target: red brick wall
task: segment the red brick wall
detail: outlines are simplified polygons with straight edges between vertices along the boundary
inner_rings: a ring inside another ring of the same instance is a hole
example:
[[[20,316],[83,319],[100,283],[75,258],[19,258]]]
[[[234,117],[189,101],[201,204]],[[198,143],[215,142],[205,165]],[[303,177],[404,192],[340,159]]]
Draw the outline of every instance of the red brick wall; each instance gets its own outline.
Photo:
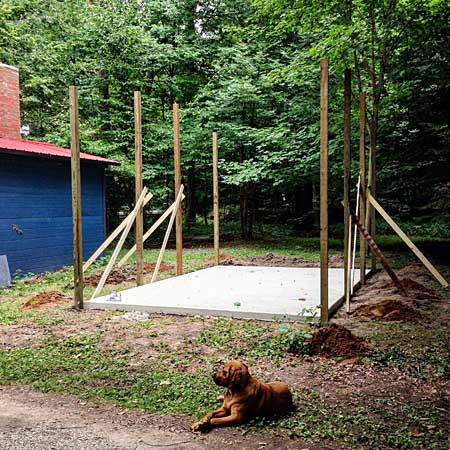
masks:
[[[16,139],[20,139],[20,114],[19,91],[19,72],[17,68],[9,66],[0,63],[0,137]]]

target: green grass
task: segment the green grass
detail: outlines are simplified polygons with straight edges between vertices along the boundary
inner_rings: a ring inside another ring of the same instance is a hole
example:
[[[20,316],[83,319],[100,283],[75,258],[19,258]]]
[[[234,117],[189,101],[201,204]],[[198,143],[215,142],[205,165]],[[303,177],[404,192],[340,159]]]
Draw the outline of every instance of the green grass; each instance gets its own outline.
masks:
[[[270,359],[275,365],[279,365],[282,358],[289,352],[299,355],[308,355],[310,350],[306,340],[311,337],[305,325],[299,324],[280,325],[276,323],[269,323],[265,327],[254,321],[238,321],[229,319],[217,318],[208,323],[198,335],[197,344],[205,344],[231,359],[245,358],[247,362],[251,363],[264,358]]]
[[[446,432],[438,427],[445,421],[445,411],[439,410],[431,410],[432,406],[425,403],[415,403],[411,402],[399,405],[392,414],[392,403],[387,406],[385,401],[374,401],[372,405],[350,409],[335,405],[331,406],[324,401],[316,399],[303,405],[304,409],[289,417],[277,420],[257,419],[256,426],[261,429],[277,427],[286,430],[286,434],[315,440],[320,439],[331,442],[338,442],[352,448],[389,449],[441,449],[448,448],[448,437]],[[420,421],[420,417],[428,420]]]
[[[130,371],[128,367],[129,360],[126,349],[121,351],[102,349],[99,345],[100,335],[93,336],[77,336],[61,341],[50,339],[33,348],[28,347],[5,350],[0,350],[0,384],[22,384],[31,386],[40,390],[74,394],[82,398],[109,400],[120,406],[144,409],[151,412],[170,413],[174,412],[199,415],[207,409],[215,406],[213,399],[217,397],[219,389],[210,382],[210,375],[199,371],[195,373],[183,373],[168,369],[164,361],[150,366],[142,365],[138,371]]]
[[[0,384],[24,384],[40,390],[73,394],[82,399],[98,399],[107,400],[121,407],[136,408],[155,413],[182,413],[198,417],[217,406],[216,398],[223,390],[213,384],[209,373],[201,369],[190,372],[175,370],[163,360],[158,364],[142,364],[129,369],[132,358],[126,349],[106,349],[101,346],[101,334],[74,337],[60,340],[50,337],[35,347],[24,347],[0,351]],[[388,448],[404,449],[427,448],[433,449],[445,448],[447,435],[439,426],[445,419],[445,411],[425,402],[409,402],[394,406],[391,399],[373,399],[370,405],[360,406],[350,409],[348,404],[331,404],[322,398],[317,398],[317,393],[312,390],[304,389],[293,393],[299,406],[295,413],[285,418],[272,420],[260,419],[245,427],[255,432],[259,429],[276,428],[293,437],[338,441],[359,448],[383,449]],[[213,327],[207,335],[220,346],[226,343],[219,340],[219,336],[213,336]],[[249,348],[253,348],[257,340],[255,336],[249,336],[254,342]],[[198,339],[205,340],[205,333]]]
[[[262,371],[268,366],[288,371],[290,367],[304,364],[303,355],[308,353],[308,325],[297,324],[263,323],[225,319],[189,319],[195,326],[196,333],[181,337],[177,347],[163,337],[179,318],[153,316],[149,321],[128,325],[127,335],[109,335],[108,327],[99,326],[80,333],[69,325],[63,334],[62,329],[71,318],[61,305],[47,309],[25,310],[21,305],[32,296],[45,291],[56,290],[71,295],[72,270],[68,268],[47,275],[40,281],[30,284],[23,280],[15,280],[11,288],[0,291],[0,325],[5,333],[15,333],[11,325],[37,328],[39,332],[31,345],[0,349],[0,384],[21,384],[45,391],[75,394],[80,398],[108,400],[121,407],[136,408],[160,414],[183,413],[198,417],[217,406],[216,397],[221,391],[212,381],[210,372],[224,360],[239,358]],[[445,412],[426,400],[412,399],[403,402],[396,398],[346,399],[336,402],[323,397],[319,390],[304,388],[294,391],[299,407],[295,414],[279,420],[258,420],[244,429],[252,433],[262,428],[274,428],[285,435],[298,436],[323,443],[336,442],[342,447],[380,449],[392,448],[405,449],[427,448],[440,449],[448,447]],[[416,382],[444,382],[449,376],[448,326],[444,323],[429,328],[416,324],[380,323],[372,325],[370,339],[375,348],[381,347],[388,350],[374,352],[365,359],[378,371],[395,371]],[[234,241],[225,244],[220,251],[238,258],[272,253],[276,255],[315,259],[319,256],[319,238],[283,237],[249,243]],[[398,238],[380,236],[377,241],[397,268],[415,259],[401,250],[403,246]],[[184,250],[185,272],[205,267],[204,259],[213,255],[211,245]],[[317,362],[311,375],[320,383],[342,370],[337,365]],[[137,350],[128,348],[133,337],[151,339],[152,358],[141,360]],[[159,249],[145,249],[145,261],[156,261]],[[88,273],[102,271],[108,260],[103,258],[90,268]],[[447,242],[423,239],[423,245],[446,248]],[[332,253],[339,254],[342,242],[332,239],[330,243]],[[168,248],[164,259],[167,263],[175,263],[175,251]],[[107,286],[103,292],[131,287],[134,283],[125,283],[119,286]],[[172,271],[160,273],[161,278],[175,275]],[[93,287],[86,287],[85,299],[93,292]],[[105,322],[116,313],[104,313]],[[448,276],[450,272],[445,265],[443,274]],[[52,333],[58,326],[58,337]]]

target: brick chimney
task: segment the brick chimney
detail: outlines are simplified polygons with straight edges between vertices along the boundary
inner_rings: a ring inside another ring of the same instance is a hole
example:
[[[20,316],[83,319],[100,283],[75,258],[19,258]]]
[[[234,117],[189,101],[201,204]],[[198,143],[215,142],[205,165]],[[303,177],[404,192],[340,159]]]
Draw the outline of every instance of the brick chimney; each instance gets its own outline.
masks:
[[[21,139],[20,130],[20,122],[19,79],[19,72],[18,68],[0,63],[0,137],[15,139]]]

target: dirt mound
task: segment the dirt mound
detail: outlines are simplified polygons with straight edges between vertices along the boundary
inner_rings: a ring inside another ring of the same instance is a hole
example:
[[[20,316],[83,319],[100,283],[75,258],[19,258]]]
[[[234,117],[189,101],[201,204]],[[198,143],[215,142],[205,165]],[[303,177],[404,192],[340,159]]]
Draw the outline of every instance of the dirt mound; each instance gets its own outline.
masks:
[[[421,263],[415,263],[408,265],[399,270],[398,270],[397,274],[400,276],[404,275],[415,276],[421,276],[426,275],[428,278],[429,274],[427,271]]]
[[[302,266],[315,264],[315,261],[307,260],[303,258],[292,257],[286,256],[279,256],[272,253],[267,253],[269,254],[259,256],[242,258],[244,261],[251,265],[274,266]]]
[[[416,321],[422,317],[420,313],[412,305],[396,300],[386,299],[377,304],[367,305],[363,305],[357,308],[352,315],[363,320],[370,320],[375,319],[387,321]]]
[[[269,253],[261,256],[249,257],[241,259],[250,265],[273,266],[303,267],[319,267],[320,263],[319,260],[313,259],[307,259],[298,257],[282,256],[274,255],[273,253]],[[343,267],[343,259],[340,255],[336,255],[329,258],[329,267]]]
[[[44,280],[44,276],[42,275],[36,275],[31,278],[24,280],[24,284],[28,285],[32,284],[36,284]]]
[[[307,259],[298,257],[282,256],[271,253],[264,255],[249,257],[237,258],[229,254],[225,253],[220,255],[220,264],[223,265],[250,266],[267,266],[290,267],[320,267],[320,261],[316,259]],[[343,257],[338,255],[329,257],[329,267],[343,267]],[[209,257],[203,260],[209,264],[214,264],[214,257]]]
[[[112,270],[107,280],[107,284],[118,284],[129,281],[132,281],[136,279],[136,264],[131,264],[120,268],[116,267]],[[84,282],[85,284],[90,285],[97,286],[102,276],[103,271],[98,273],[95,273],[85,277]],[[153,273],[156,263],[146,263],[145,261],[143,268],[145,274]],[[160,272],[164,272],[173,269],[174,265],[162,262],[159,269]]]
[[[440,298],[439,294],[432,289],[427,287],[420,283],[410,278],[401,278],[401,284],[406,288],[409,297],[418,300],[439,300]]]
[[[233,261],[237,263],[234,265],[239,265],[239,260],[231,255],[231,254],[226,253],[223,253],[219,254],[219,263],[223,265],[233,265]],[[214,264],[215,259],[213,255],[212,257],[210,257],[204,258],[204,262],[208,264]]]
[[[399,280],[406,290],[410,299],[419,300],[438,300],[441,298],[439,294],[431,288],[426,287],[425,285],[413,279],[408,277],[404,277]],[[383,288],[392,288],[397,287],[392,281],[384,284]]]
[[[344,358],[354,358],[368,350],[368,345],[365,340],[355,335],[349,330],[339,325],[331,324],[330,326],[319,329],[318,331],[314,333],[310,341],[310,345],[312,353],[317,355],[329,357],[332,356],[340,356]]]
[[[120,269],[113,269],[108,277],[107,282],[111,284],[118,284],[128,280],[129,276],[124,272]],[[84,282],[85,285],[97,286],[102,276],[102,272],[99,273],[95,273],[85,277]]]
[[[63,304],[71,301],[71,298],[57,291],[47,291],[49,292],[44,292],[36,295],[27,301],[22,307],[25,309],[35,309],[45,305]]]

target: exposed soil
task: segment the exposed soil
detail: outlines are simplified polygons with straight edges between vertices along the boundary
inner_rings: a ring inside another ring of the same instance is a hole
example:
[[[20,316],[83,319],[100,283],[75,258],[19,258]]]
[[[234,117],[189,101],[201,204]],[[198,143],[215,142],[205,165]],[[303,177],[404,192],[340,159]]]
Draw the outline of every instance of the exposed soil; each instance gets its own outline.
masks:
[[[64,304],[70,302],[71,298],[57,291],[49,291],[38,294],[34,296],[21,306],[25,309],[34,309],[39,308],[43,306],[48,306],[58,304]]]
[[[354,311],[353,316],[361,320],[368,320],[375,319],[387,321],[415,321],[420,320],[422,316],[419,311],[412,306],[398,300],[391,300],[387,299],[374,305],[363,305],[359,307]]]
[[[321,328],[314,333],[310,341],[310,344],[313,354],[328,357],[339,356],[345,358],[355,358],[367,351],[368,345],[364,339],[355,335],[349,330],[339,325],[331,324],[330,326]]]
[[[117,267],[113,268],[107,280],[107,283],[112,284],[119,284],[125,282],[136,280],[136,264],[131,264],[119,268]],[[97,286],[102,276],[102,272],[97,273],[85,277],[84,282],[85,284],[90,285]],[[157,263],[149,263],[145,262],[143,268],[144,274],[154,273],[153,272]],[[169,271],[175,267],[171,264],[162,262],[158,271],[162,272]]]
[[[408,297],[418,300],[439,300],[440,296],[432,289],[425,286],[421,283],[409,277],[405,277],[400,279],[401,284],[402,284],[408,293]]]
[[[435,324],[448,324],[448,302],[433,290],[434,282],[420,265],[411,265],[397,272],[409,291],[409,298],[401,297],[385,272],[376,273],[356,294],[351,304],[353,314],[348,315],[343,307],[336,315],[331,326],[317,331],[311,341],[315,355],[303,358],[289,354],[284,355],[280,364],[264,356],[249,362],[251,373],[263,381],[283,380],[296,391],[297,411],[308,413],[314,403],[320,402],[350,415],[361,408],[383,429],[398,431],[397,425],[409,427],[415,437],[448,430],[450,414],[450,380],[443,378],[412,377],[400,367],[380,367],[370,363],[370,350],[366,341],[358,336],[371,336],[378,330],[398,329],[406,343],[401,349],[412,353],[415,345],[429,353],[428,345],[420,333]],[[289,439],[287,430],[273,427],[272,431],[255,427],[218,429],[206,435],[193,435],[188,428],[193,419],[187,415],[160,415],[116,407],[102,402],[89,402],[72,397],[0,386],[0,448],[7,450],[66,450],[144,450],[152,448],[207,449],[339,449],[339,441],[346,449],[350,444],[337,440],[331,443],[324,440],[305,442],[294,435]],[[177,370],[195,373],[198,369],[207,370],[231,353],[207,342],[199,346],[197,339],[212,319],[151,315],[148,323],[140,324],[126,321],[117,313],[93,310],[74,312],[60,306],[55,308],[55,321],[51,326],[52,336],[62,339],[72,335],[101,334],[101,345],[109,349],[126,349],[129,359],[129,371],[165,358],[165,347],[175,359],[166,362]],[[0,349],[38,344],[41,338],[48,335],[49,328],[31,320],[15,325],[0,325]],[[301,267],[300,258],[287,258],[269,254],[258,258],[245,258],[244,263],[276,265],[273,261],[295,261]],[[377,345],[377,350],[392,348],[392,340],[374,341],[370,345]],[[387,324],[383,321],[415,321],[408,314],[419,317],[421,322],[405,325]],[[428,412],[441,411],[443,417],[437,429]],[[419,419],[412,424],[406,413],[407,408],[417,408]],[[369,360],[363,360],[358,356],[369,350]],[[233,259],[231,255],[223,254],[222,260]],[[56,299],[43,304],[54,305],[58,303]],[[45,298],[53,295],[49,292],[39,295]],[[418,444],[415,448],[427,448]]]
[[[220,255],[219,260],[221,265],[255,266],[253,265],[262,266],[300,267],[319,267],[321,262],[317,259],[309,259],[294,257],[274,255],[272,252],[265,255],[250,257],[237,258],[229,254],[225,253]],[[336,255],[329,257],[329,267],[343,267],[343,256]],[[214,261],[214,257],[209,257],[204,259],[205,263],[212,264]]]
[[[219,256],[219,260],[220,264],[225,265],[233,265],[232,262],[234,261],[238,261],[238,259],[233,257],[231,254],[227,253],[220,253]],[[210,257],[206,257],[203,261],[208,264],[213,264],[215,260],[214,256]]]
[[[40,274],[24,280],[24,284],[36,284],[44,280],[44,275]]]
[[[411,264],[397,271],[400,281],[407,290],[408,296],[404,297],[400,295],[397,288],[387,274],[383,271],[378,272],[352,296],[350,316],[342,307],[335,316],[334,321],[353,330],[359,327],[360,322],[365,322],[373,320],[386,321],[419,322],[428,323],[432,318],[427,311],[443,301],[440,294],[432,288],[434,281],[426,270],[421,264]]]
[[[189,427],[194,419],[186,415],[159,415],[118,408],[106,403],[81,401],[73,396],[64,396],[11,387],[0,387],[0,449],[5,450],[68,450],[136,450],[165,449],[196,450],[238,448],[243,450],[258,449],[300,449],[319,450],[327,447],[314,445],[299,439],[294,440],[267,431],[263,432],[243,434],[235,428],[217,429],[208,434],[195,434],[189,431]]]

